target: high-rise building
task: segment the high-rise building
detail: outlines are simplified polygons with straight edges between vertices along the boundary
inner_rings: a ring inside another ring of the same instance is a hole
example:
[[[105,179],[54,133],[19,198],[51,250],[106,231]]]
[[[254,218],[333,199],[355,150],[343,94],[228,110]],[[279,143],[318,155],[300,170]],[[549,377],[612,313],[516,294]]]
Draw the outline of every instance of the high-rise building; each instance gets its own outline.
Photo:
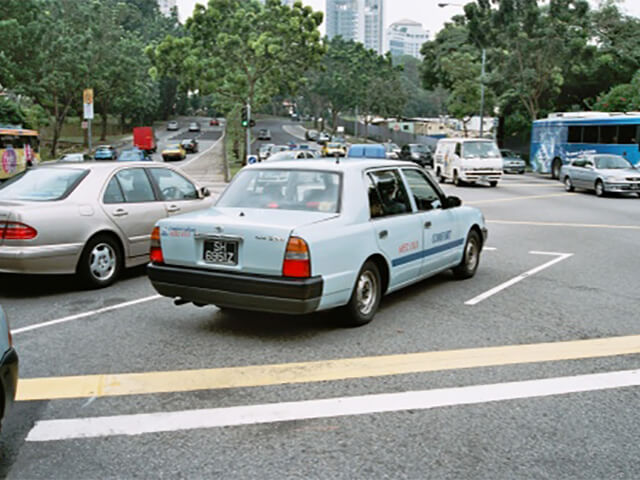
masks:
[[[326,32],[328,37],[342,36],[344,39],[358,41],[364,44],[366,48],[372,49],[379,53],[383,51],[383,25],[384,17],[383,0],[326,0]]]
[[[387,31],[387,51],[390,51],[393,56],[409,55],[419,59],[422,58],[420,51],[422,44],[429,40],[429,32],[423,29],[422,24],[414,21],[405,19],[391,24]]]
[[[172,8],[176,7],[176,0],[158,0],[158,6],[161,13],[166,16],[169,16]]]

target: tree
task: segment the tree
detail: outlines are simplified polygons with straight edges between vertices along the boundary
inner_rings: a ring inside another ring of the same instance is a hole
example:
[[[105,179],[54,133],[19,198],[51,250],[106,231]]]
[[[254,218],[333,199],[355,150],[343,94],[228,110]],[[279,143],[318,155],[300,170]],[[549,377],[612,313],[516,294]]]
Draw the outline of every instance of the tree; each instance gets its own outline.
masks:
[[[422,89],[421,70],[422,61],[412,56],[406,55],[400,57],[393,57],[394,65],[402,66],[401,79],[403,89],[407,95],[407,101],[403,113],[404,117],[429,117],[438,116],[446,113],[446,101],[449,93],[444,89],[437,86],[430,90]]]
[[[594,105],[595,109],[603,111],[616,112],[640,111],[640,71],[638,71],[630,83],[620,84],[613,87],[609,91],[598,98]]]

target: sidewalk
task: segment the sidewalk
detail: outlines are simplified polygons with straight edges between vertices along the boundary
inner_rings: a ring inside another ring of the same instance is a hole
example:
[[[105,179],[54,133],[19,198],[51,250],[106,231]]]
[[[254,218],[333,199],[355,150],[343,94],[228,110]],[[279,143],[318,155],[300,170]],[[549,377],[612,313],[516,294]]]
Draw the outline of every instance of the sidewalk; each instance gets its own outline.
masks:
[[[208,187],[213,197],[218,197],[228,184],[225,180],[225,174],[224,155],[223,151],[224,145],[224,134],[214,145],[180,167],[182,170],[196,180],[200,185]]]

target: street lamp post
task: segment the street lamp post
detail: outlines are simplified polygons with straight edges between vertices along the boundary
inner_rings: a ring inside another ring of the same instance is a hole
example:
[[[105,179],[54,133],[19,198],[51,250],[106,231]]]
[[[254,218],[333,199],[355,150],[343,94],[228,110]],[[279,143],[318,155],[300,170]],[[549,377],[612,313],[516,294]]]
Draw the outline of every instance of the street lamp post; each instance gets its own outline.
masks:
[[[482,51],[481,78],[480,77],[481,94],[480,117],[480,137],[483,138],[484,128],[484,124],[483,119],[484,113],[485,91],[484,80],[485,74],[486,54],[486,50],[483,46]],[[459,3],[442,2],[437,4],[440,8],[451,6],[465,7],[464,5]]]

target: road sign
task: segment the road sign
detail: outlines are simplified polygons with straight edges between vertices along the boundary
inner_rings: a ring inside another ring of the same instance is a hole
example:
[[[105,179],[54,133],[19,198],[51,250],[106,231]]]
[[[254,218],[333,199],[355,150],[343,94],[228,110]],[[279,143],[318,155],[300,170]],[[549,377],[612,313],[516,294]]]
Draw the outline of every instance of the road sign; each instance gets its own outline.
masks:
[[[258,162],[258,160],[257,156],[253,155],[248,155],[247,158],[247,164],[254,164]]]
[[[94,119],[93,100],[93,89],[90,88],[83,91],[83,107],[84,119],[89,120]]]
[[[82,129],[87,129],[88,127],[88,122],[86,121],[82,121],[81,126]]]

